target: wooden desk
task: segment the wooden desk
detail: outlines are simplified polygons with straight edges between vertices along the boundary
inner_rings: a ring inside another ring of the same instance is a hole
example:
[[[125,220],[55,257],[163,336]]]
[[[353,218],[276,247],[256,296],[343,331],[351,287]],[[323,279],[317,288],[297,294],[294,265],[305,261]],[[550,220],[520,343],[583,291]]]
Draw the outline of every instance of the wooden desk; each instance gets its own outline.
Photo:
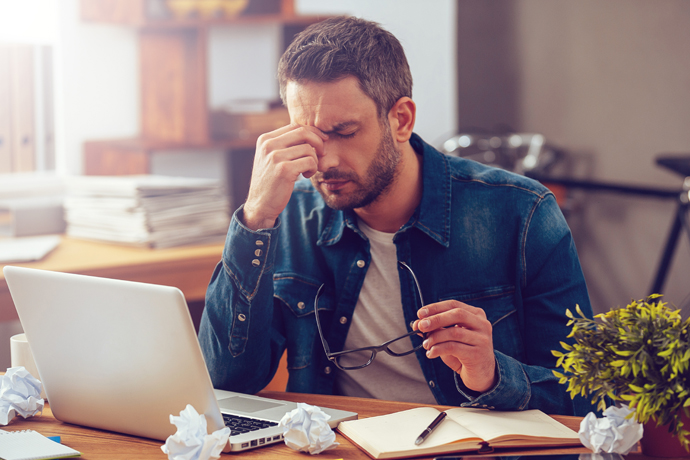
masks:
[[[210,277],[218,261],[220,261],[223,247],[222,243],[198,246],[188,246],[165,249],[152,249],[93,242],[63,237],[61,244],[41,261],[13,265],[133,281],[174,286],[182,290],[188,302],[203,301]],[[17,314],[0,266],[0,322],[17,319]]]
[[[59,422],[53,416],[47,404],[43,415],[27,419],[15,418],[3,429],[13,431],[32,429],[48,436],[61,436],[62,443],[81,452],[84,460],[112,460],[125,459],[129,460],[160,459],[167,458],[160,449],[163,442],[102,431]],[[357,412],[361,418],[390,413],[420,406],[415,404],[346,397],[301,394],[263,391],[261,395],[276,399],[281,399],[353,411]],[[222,458],[263,459],[304,459],[310,456],[292,451],[283,442],[237,454],[224,454]],[[346,459],[351,460],[370,459],[366,454],[336,432],[339,445],[336,449],[327,451],[314,457],[323,460]],[[544,454],[548,453],[556,455],[586,453],[592,453],[583,447],[580,448],[543,449],[537,452]],[[579,427],[580,417],[556,416],[558,420],[575,430]],[[642,460],[648,458],[638,454],[631,454],[625,457],[630,460]],[[518,455],[525,455],[535,450],[522,450]],[[491,458],[498,454],[485,454]],[[442,409],[448,406],[435,406]],[[505,450],[502,455],[509,454]]]

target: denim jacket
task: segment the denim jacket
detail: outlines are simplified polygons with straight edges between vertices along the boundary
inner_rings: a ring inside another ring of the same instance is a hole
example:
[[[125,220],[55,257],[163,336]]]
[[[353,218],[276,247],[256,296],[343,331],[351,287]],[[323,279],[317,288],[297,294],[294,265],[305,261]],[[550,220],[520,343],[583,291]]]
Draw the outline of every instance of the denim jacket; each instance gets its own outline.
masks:
[[[438,359],[428,359],[423,348],[416,355],[428,385],[439,404],[517,410],[536,408],[548,413],[583,415],[591,406],[573,401],[551,371],[556,364],[551,350],[561,350],[560,341],[568,342],[565,310],[578,304],[584,313],[591,315],[591,305],[571,234],[552,193],[542,185],[524,177],[464,159],[443,155],[414,135],[409,142],[423,159],[423,196],[416,212],[394,237],[398,259],[407,263],[416,272],[425,303],[454,299],[483,309],[492,325],[498,383],[482,395],[465,388],[459,376]],[[290,201],[273,228],[250,231],[238,218],[239,209],[232,218],[221,262],[217,265],[208,289],[199,337],[214,387],[249,393],[259,392],[272,378],[286,348],[289,373],[287,392],[333,394],[335,373],[324,352],[313,315],[315,293],[322,283],[326,289],[319,302],[320,319],[331,351],[341,351],[370,260],[369,245],[352,212],[330,210],[308,180],[297,181]],[[414,320],[420,306],[409,271],[400,270],[402,313],[407,324]],[[415,346],[422,340],[413,336]]]

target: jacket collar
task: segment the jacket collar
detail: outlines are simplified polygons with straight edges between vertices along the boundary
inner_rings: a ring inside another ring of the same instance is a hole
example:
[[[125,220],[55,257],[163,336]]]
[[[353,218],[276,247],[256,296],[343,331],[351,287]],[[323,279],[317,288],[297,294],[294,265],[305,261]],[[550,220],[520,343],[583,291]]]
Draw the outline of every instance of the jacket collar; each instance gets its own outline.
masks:
[[[410,142],[415,152],[423,156],[423,185],[422,198],[420,204],[410,219],[397,233],[402,233],[410,228],[415,227],[443,246],[448,248],[450,239],[451,223],[450,215],[451,207],[451,178],[449,161],[447,157],[426,143],[417,135],[413,133]],[[341,239],[344,229],[347,227],[364,238],[357,225],[357,217],[353,210],[343,211],[335,211],[328,209],[331,215],[327,222],[316,245],[333,245]]]

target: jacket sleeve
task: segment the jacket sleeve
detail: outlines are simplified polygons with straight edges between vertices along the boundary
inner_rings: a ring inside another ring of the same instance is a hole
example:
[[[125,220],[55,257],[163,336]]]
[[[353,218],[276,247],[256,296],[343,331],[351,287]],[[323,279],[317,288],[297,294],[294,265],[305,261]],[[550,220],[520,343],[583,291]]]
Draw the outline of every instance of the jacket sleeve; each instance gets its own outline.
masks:
[[[522,232],[517,272],[520,276],[518,291],[518,301],[525,346],[524,363],[495,350],[498,376],[498,382],[494,388],[482,394],[474,394],[466,389],[460,379],[456,378],[457,389],[470,401],[464,405],[508,410],[539,409],[547,413],[569,415],[584,415],[594,409],[589,400],[581,397],[572,400],[566,390],[566,385],[559,384],[552,371],[555,367],[556,359],[552,354],[552,350],[563,351],[560,342],[572,342],[567,337],[570,332],[565,313],[566,309],[574,310],[577,304],[585,314],[591,317],[592,311],[586,285],[570,230],[552,194],[548,193],[536,202]]]
[[[199,340],[214,387],[221,389],[253,394],[263,389],[270,381],[275,373],[285,347],[284,332],[279,314],[274,315],[273,284],[273,265],[276,254],[280,219],[274,228],[253,231],[244,226],[238,217],[242,215],[242,206],[233,215],[228,232],[222,258],[216,267],[206,293],[206,302],[199,330]]]

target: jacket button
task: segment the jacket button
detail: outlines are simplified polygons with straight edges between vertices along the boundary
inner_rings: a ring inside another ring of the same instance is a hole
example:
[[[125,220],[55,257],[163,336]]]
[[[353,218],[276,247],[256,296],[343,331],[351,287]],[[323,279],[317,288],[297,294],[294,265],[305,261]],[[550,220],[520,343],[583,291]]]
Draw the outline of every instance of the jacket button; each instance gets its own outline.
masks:
[[[305,309],[305,303],[303,302],[298,302],[297,307],[301,310]]]
[[[435,382],[432,380],[433,381],[429,381],[429,386],[432,388],[436,387],[435,386]]]
[[[255,259],[252,260],[252,265],[256,267],[260,266],[261,262],[259,261],[261,260]]]
[[[340,318],[339,322],[344,325],[345,324],[348,322],[348,318],[343,316],[343,317]]]
[[[360,260],[357,261],[356,264],[359,268],[363,268],[366,264],[366,262],[365,261],[360,259]]]
[[[261,240],[256,240],[255,245],[256,243],[256,246],[260,247],[264,245],[264,242]]]
[[[256,249],[254,253],[256,257],[258,257],[262,255],[262,250],[260,249]]]
[[[326,366],[324,370],[325,374],[330,374],[332,370],[330,366]]]
[[[239,321],[244,322],[246,319],[246,315],[241,313],[237,316],[237,317]]]

